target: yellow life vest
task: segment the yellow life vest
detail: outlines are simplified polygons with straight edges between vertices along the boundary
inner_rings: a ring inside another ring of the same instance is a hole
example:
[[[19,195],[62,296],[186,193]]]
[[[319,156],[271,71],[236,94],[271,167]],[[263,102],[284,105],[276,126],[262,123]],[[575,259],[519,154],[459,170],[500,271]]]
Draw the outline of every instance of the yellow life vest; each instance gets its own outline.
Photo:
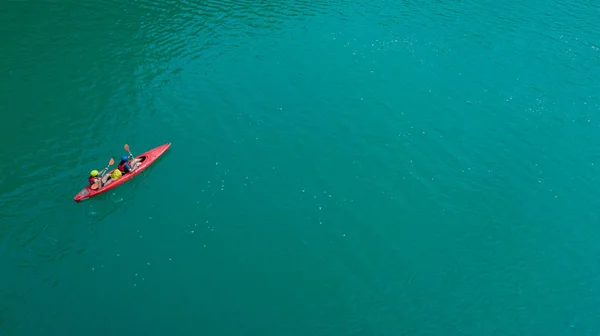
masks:
[[[111,178],[114,180],[116,180],[122,176],[122,174],[120,170],[119,169],[115,169],[111,174]]]

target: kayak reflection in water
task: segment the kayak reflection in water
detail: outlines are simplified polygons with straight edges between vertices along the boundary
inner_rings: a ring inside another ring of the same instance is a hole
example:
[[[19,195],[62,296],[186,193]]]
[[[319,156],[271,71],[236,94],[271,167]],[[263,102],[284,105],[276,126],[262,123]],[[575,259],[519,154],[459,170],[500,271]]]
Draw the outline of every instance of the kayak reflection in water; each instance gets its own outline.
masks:
[[[129,159],[134,157],[130,153],[130,156],[122,156],[119,164],[117,168],[124,174],[125,174],[132,171],[138,167],[140,162],[140,160],[136,158],[132,160],[130,165]]]

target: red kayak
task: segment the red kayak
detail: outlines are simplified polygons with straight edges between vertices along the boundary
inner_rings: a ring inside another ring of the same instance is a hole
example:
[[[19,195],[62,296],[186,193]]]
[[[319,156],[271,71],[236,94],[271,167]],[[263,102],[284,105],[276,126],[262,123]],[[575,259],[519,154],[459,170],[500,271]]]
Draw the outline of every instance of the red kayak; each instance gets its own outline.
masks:
[[[80,191],[74,198],[74,202],[79,202],[103,193],[116,187],[126,182],[143,171],[157,160],[172,144],[168,143],[150,150],[136,157],[140,162],[137,168],[128,173],[124,173],[121,177],[115,180],[109,178],[105,185],[98,189],[92,189],[90,185]],[[105,174],[110,175],[114,169]]]

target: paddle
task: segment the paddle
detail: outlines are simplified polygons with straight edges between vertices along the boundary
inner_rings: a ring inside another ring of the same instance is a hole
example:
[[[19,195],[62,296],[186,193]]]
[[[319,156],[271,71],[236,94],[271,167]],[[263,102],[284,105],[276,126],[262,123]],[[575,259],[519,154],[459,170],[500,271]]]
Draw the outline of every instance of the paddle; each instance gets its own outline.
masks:
[[[126,144],[125,143],[124,148],[129,154],[132,158],[135,158],[131,152],[128,144]]]
[[[101,175],[103,176],[106,172],[110,166],[114,164],[114,159],[112,158],[110,158],[109,162],[107,166],[107,167],[104,168]]]
[[[104,176],[104,175],[110,166],[114,164],[114,159],[112,158],[110,158],[108,165],[103,169],[101,174],[99,174],[101,177]],[[99,188],[99,183],[97,182],[91,186],[92,191],[93,190],[95,190]]]

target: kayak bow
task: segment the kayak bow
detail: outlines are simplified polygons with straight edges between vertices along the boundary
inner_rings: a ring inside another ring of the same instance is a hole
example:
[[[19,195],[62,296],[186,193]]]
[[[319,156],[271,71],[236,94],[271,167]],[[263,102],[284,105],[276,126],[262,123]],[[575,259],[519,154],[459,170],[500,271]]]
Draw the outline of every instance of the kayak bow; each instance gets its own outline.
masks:
[[[131,172],[123,174],[121,177],[116,180],[109,179],[101,188],[95,190],[88,186],[81,190],[74,198],[74,202],[79,202],[101,194],[118,186],[126,182],[143,171],[152,164],[170,147],[171,143],[165,144],[150,150],[136,157],[136,159],[140,160],[138,167]],[[114,169],[107,173],[109,176],[114,170]]]

